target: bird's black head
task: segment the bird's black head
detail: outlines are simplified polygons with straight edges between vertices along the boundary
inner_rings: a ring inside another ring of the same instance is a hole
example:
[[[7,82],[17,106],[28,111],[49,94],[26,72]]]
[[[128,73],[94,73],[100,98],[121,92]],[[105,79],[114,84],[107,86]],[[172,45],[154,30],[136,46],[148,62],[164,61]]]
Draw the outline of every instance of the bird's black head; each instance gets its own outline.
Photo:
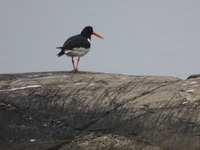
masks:
[[[93,34],[93,28],[91,26],[87,26],[82,30],[81,35],[90,39],[91,39],[91,35]]]
[[[102,39],[105,39],[103,37],[94,32],[93,33],[93,28],[91,26],[87,26],[82,30],[81,35],[87,38],[91,39],[91,36],[92,34]]]

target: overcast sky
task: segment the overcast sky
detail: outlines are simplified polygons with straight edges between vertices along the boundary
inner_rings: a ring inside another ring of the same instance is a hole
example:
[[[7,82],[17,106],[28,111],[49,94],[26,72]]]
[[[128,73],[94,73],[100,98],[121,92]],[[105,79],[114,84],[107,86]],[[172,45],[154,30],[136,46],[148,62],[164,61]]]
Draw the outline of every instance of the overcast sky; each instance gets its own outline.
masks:
[[[29,72],[52,71],[72,71],[71,58],[64,56],[58,59],[56,55],[60,51],[54,48],[62,45],[66,39],[75,34],[79,34],[84,27],[88,25],[93,26],[95,32],[103,36],[104,40],[98,38],[94,36],[92,38],[92,46],[90,52],[80,60],[79,70],[86,71],[127,74],[134,75],[158,75],[173,76],[181,78],[186,78],[192,74],[200,73],[200,1],[196,0],[129,0],[122,1],[120,0],[103,0],[99,1],[85,0],[35,0],[31,1],[23,0],[2,0],[0,3],[0,49],[1,53],[0,58],[0,73],[14,73]]]

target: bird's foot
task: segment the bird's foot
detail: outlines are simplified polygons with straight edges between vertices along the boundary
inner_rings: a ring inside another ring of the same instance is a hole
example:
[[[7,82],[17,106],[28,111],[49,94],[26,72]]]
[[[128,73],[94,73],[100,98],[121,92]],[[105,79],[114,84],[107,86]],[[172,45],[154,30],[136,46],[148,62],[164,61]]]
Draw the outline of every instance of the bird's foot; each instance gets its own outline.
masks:
[[[72,72],[78,72],[80,71],[76,68],[71,71]]]

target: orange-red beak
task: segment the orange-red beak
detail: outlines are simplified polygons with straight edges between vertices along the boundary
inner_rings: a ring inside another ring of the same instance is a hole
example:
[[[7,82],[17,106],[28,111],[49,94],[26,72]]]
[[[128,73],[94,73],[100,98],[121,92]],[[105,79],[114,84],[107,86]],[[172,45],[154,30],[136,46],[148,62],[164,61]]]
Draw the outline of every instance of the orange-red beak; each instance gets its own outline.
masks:
[[[92,34],[102,39],[105,39],[103,37],[94,32]]]

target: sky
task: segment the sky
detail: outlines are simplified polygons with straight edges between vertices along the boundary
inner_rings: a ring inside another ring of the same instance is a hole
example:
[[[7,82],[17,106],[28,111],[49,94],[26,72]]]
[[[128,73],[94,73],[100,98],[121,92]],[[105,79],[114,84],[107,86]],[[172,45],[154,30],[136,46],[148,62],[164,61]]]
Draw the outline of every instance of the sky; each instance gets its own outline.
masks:
[[[200,73],[200,41],[200,1],[196,0],[170,0],[166,1],[162,0],[127,0],[123,1],[117,0],[103,0],[99,1],[85,0],[66,0],[36,0],[32,1],[22,0],[15,1],[11,0],[4,0],[0,2],[0,49],[1,53],[0,58],[0,73],[17,73],[32,72],[55,71],[68,71],[72,70],[71,58],[64,56],[59,58],[55,55],[60,51],[54,47],[62,46],[66,39],[72,36],[80,33],[85,26],[90,25],[94,28],[94,31],[104,37],[104,41],[94,36],[92,38],[92,45],[89,53],[81,58],[79,66],[79,71],[85,71],[137,75],[175,76],[184,79],[190,75]]]

